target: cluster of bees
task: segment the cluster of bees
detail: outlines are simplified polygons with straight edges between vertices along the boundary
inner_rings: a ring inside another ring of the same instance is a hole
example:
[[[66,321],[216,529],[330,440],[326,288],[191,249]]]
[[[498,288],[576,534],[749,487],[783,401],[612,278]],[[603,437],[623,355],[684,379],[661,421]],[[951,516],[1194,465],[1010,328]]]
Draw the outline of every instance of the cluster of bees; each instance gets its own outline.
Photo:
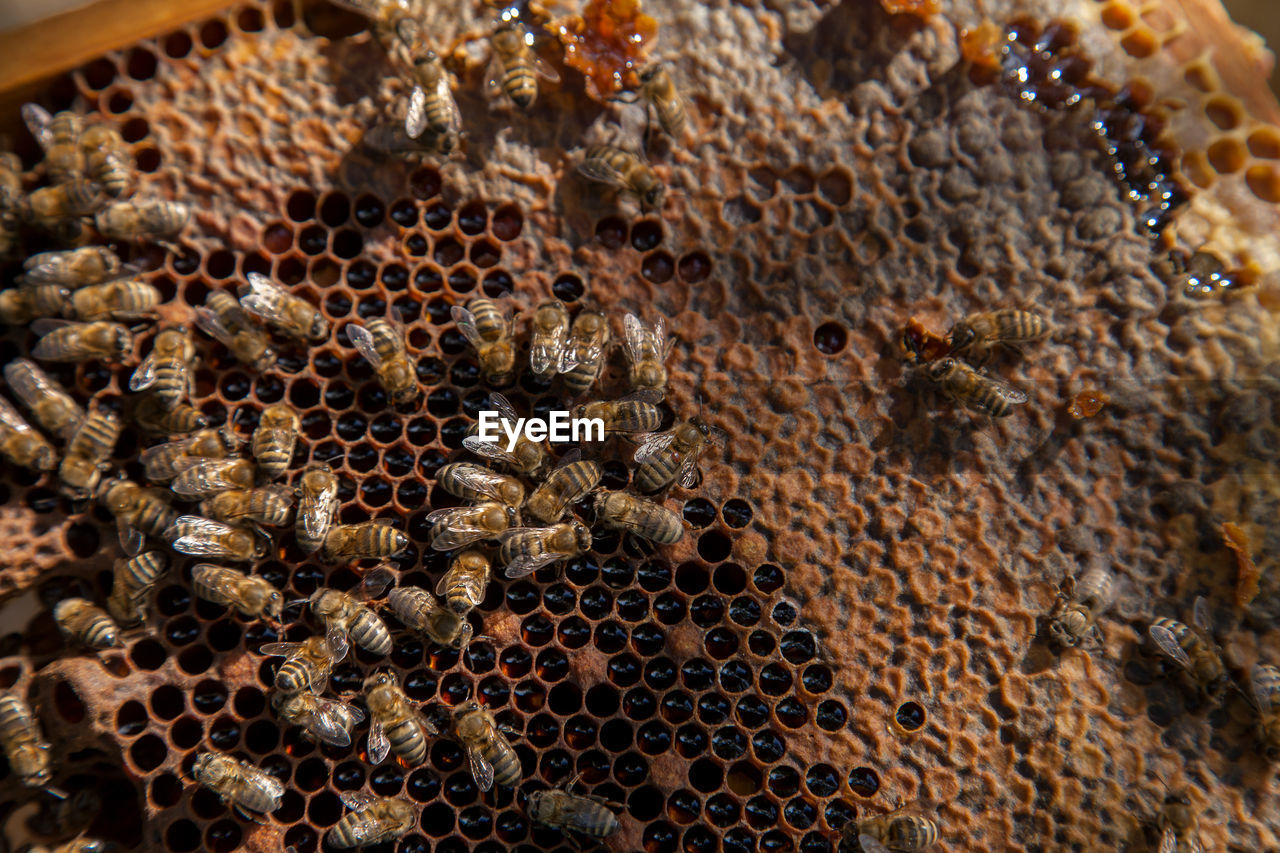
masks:
[[[121,644],[121,632],[145,621],[151,590],[170,568],[170,555],[160,548],[145,549],[149,539],[203,561],[191,568],[192,588],[198,597],[277,624],[287,612],[282,593],[264,579],[222,564],[256,562],[273,546],[269,528],[293,527],[299,549],[331,564],[395,557],[409,548],[409,539],[386,520],[336,524],[339,482],[327,464],[315,462],[298,476],[294,489],[276,482],[291,466],[300,427],[299,414],[282,403],[265,408],[248,443],[226,426],[216,427],[189,403],[197,348],[188,327],[165,327],[156,333],[151,351],[132,373],[128,410],[144,430],[171,438],[139,453],[147,484],[108,474],[123,418],[103,404],[87,412],[33,360],[16,359],[3,370],[10,389],[41,428],[68,443],[60,461],[54,445],[0,397],[1,452],[15,463],[43,471],[57,470],[62,492],[71,499],[97,501],[114,516],[127,559],[118,560],[105,610],[86,598],[66,598],[54,606],[54,619],[70,643],[99,651]],[[437,473],[438,485],[468,504],[431,512],[433,548],[457,551],[435,594],[413,586],[392,588],[384,604],[404,627],[439,645],[464,648],[474,633],[467,616],[483,599],[495,561],[515,578],[586,552],[592,545],[591,529],[570,510],[590,496],[595,521],[657,544],[677,543],[685,533],[679,516],[656,501],[625,491],[599,489],[603,468],[576,448],[556,461],[545,444],[522,437],[509,449],[471,434],[463,444],[502,472],[470,461],[448,464]],[[324,698],[329,675],[353,643],[377,655],[391,652],[392,634],[370,603],[395,582],[393,572],[381,567],[366,573],[353,593],[321,588],[306,602],[325,633],[302,641],[265,644],[260,652],[285,658],[275,675],[270,704],[281,719],[322,743],[350,746],[354,727],[369,716],[369,760],[378,763],[391,754],[410,767],[425,761],[428,741],[443,729],[410,700],[390,672],[377,671],[364,680],[364,711],[344,699]],[[628,313],[620,325],[632,394],[615,401],[580,401],[574,413],[603,421],[605,436],[626,435],[638,443],[634,484],[645,493],[659,492],[677,480],[686,488],[697,483],[697,458],[709,446],[724,442],[719,433],[695,418],[661,432],[670,341],[663,318],[649,325]],[[330,325],[312,305],[252,272],[238,295],[214,290],[196,310],[196,325],[256,371],[270,370],[278,358],[277,337],[305,346],[330,338]],[[558,375],[567,394],[581,400],[600,377],[614,335],[607,316],[588,309],[573,315],[554,299],[529,312],[529,368],[544,381]],[[452,714],[452,733],[465,747],[479,788],[520,785],[521,763],[491,712],[470,700]],[[399,320],[370,319],[346,326],[352,345],[372,365],[392,404],[404,408],[422,397]],[[496,386],[515,381],[518,345],[510,312],[481,297],[453,310],[458,327],[474,347],[482,374]],[[193,777],[245,813],[278,809],[284,785],[260,770],[229,756],[205,752],[194,761]],[[328,843],[337,848],[363,846],[402,836],[415,823],[414,808],[405,800],[349,794],[342,799],[351,810],[332,829]],[[48,743],[20,696],[0,693],[0,746],[26,784],[52,790]],[[563,788],[527,794],[533,820],[601,838],[619,826],[610,804],[595,796],[570,793],[572,782]],[[46,255],[28,269],[67,266],[86,249]],[[492,405],[508,420],[516,419],[509,402],[495,392]],[[60,360],[64,349],[50,351],[40,339],[34,358]],[[122,358],[121,350],[81,352],[76,358]],[[195,503],[199,513],[175,509],[177,502]]]
[[[1244,693],[1258,714],[1257,733],[1264,754],[1271,761],[1280,760],[1280,668],[1269,664],[1256,664],[1249,673],[1249,691],[1244,691],[1231,676],[1217,644],[1208,602],[1201,596],[1194,601],[1191,625],[1166,617],[1157,617],[1147,628],[1147,636],[1157,653],[1172,663],[1205,698],[1211,701],[1221,701],[1229,689]],[[1100,637],[1097,621],[1114,603],[1120,585],[1110,570],[1095,566],[1083,574],[1078,582],[1069,579],[1058,597],[1047,628],[1049,641],[1057,648],[1076,647],[1088,636]],[[1197,822],[1185,790],[1170,790],[1167,795],[1157,823],[1161,833],[1160,852],[1165,853],[1203,851],[1197,836]]]
[[[904,328],[901,341],[908,361],[945,396],[973,411],[993,417],[1005,417],[1027,400],[1025,393],[985,373],[981,368],[997,347],[1016,349],[1022,345],[1043,339],[1052,331],[1051,325],[1040,315],[1020,309],[1000,309],[995,311],[971,314],[955,324],[944,338],[930,331],[912,317]]]
[[[449,154],[457,149],[463,134],[462,114],[453,95],[454,77],[426,37],[423,23],[414,15],[407,0],[338,0],[338,4],[369,18],[376,37],[411,90],[403,121],[383,121],[369,130],[363,140],[371,149],[387,154]],[[489,40],[491,58],[486,74],[486,93],[492,101],[505,99],[521,110],[531,110],[539,91],[539,78],[556,83],[560,74],[537,55],[534,34],[522,19],[522,6],[490,2],[498,11]],[[645,211],[659,208],[666,188],[644,156],[611,143],[586,146],[577,167],[580,174],[635,199]],[[653,121],[674,140],[681,141],[688,126],[688,107],[668,69],[656,62],[638,73],[638,88],[617,100],[644,103],[646,119],[645,146],[647,150]]]

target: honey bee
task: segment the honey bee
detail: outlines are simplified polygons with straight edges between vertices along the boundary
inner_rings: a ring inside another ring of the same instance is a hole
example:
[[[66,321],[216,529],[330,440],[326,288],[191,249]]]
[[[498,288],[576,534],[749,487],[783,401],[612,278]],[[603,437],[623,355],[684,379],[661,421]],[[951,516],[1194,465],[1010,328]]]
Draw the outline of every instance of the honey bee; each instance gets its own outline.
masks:
[[[1193,628],[1175,620],[1162,617],[1155,620],[1148,628],[1148,635],[1159,651],[1183,669],[1208,696],[1215,697],[1227,686],[1230,680],[1216,645],[1212,639],[1211,621],[1206,600],[1202,597],[1197,597],[1193,610]]]
[[[171,411],[177,407],[184,396],[189,396],[193,386],[191,366],[196,359],[196,351],[189,331],[185,326],[162,329],[155,338],[152,350],[143,360],[130,379],[129,388],[135,392],[150,388],[163,409]]]
[[[220,460],[237,451],[243,443],[229,427],[215,429],[202,429],[186,437],[144,449],[139,456],[139,460],[143,465],[147,478],[153,481],[171,480],[192,466],[192,460]]]
[[[40,799],[37,803],[37,811],[25,821],[25,828],[39,836],[62,836],[69,832],[84,833],[90,824],[97,820],[102,811],[102,798],[97,791],[87,787],[63,799],[52,795]],[[110,846],[97,841],[98,848],[83,848],[83,853],[115,853]],[[64,848],[56,848],[54,853],[59,853]],[[33,848],[26,853],[37,853]]]
[[[131,199],[109,203],[95,215],[95,225],[100,234],[107,239],[129,241],[150,238],[160,239],[177,236],[190,220],[190,209],[187,205],[172,201]]]
[[[233,607],[246,617],[257,619],[263,618],[280,619],[284,604],[283,594],[264,578],[245,574],[236,570],[208,563],[201,563],[192,568],[193,590],[198,597],[220,605]]]
[[[619,433],[647,433],[656,431],[662,423],[662,412],[658,405],[664,395],[654,390],[636,391],[615,401],[598,401],[577,406],[572,413],[576,419],[598,419],[604,423],[604,434]]]
[[[345,657],[348,649],[348,637],[361,647],[377,655],[386,655],[392,650],[392,638],[384,623],[364,601],[377,597],[393,582],[394,576],[384,568],[366,574],[354,594],[332,589],[319,588],[310,598],[311,611],[325,627],[327,641],[339,659]]]
[[[428,738],[439,734],[438,729],[409,699],[400,687],[393,673],[382,671],[370,675],[363,683],[365,701],[371,720],[368,738],[368,755],[370,763],[379,764],[390,753],[403,760],[406,765],[412,767],[423,763],[427,757]]]
[[[607,526],[627,531],[635,535],[659,544],[673,544],[683,539],[684,531],[680,516],[660,504],[620,491],[607,491],[596,494],[595,503],[596,518]]]
[[[17,239],[16,229],[18,224],[17,217],[23,207],[22,176],[23,169],[20,158],[12,152],[0,151],[0,257],[7,257],[13,249]]]
[[[194,780],[215,792],[224,804],[231,803],[236,811],[251,820],[256,820],[250,812],[269,813],[280,808],[285,789],[280,780],[247,763],[226,755],[205,752],[196,757],[193,769]]]
[[[293,295],[266,277],[256,272],[249,272],[247,276],[248,284],[240,286],[240,303],[245,310],[272,326],[287,336],[301,342],[318,342],[328,338],[330,331],[329,323],[318,310],[305,300]]]
[[[208,417],[187,403],[180,402],[170,410],[166,408],[156,395],[147,394],[136,396],[131,402],[131,416],[134,423],[150,434],[164,436],[175,434],[189,433],[209,426],[210,422]]]
[[[393,589],[388,597],[388,602],[394,614],[407,628],[417,631],[433,643],[458,649],[465,648],[473,637],[473,628],[465,617],[440,604],[432,594],[426,590],[415,586],[407,586]]]
[[[534,374],[548,377],[571,368],[575,363],[567,349],[568,337],[571,321],[568,311],[561,301],[553,299],[540,304],[531,317],[530,365]]]
[[[598,464],[591,460],[570,459],[551,471],[544,482],[535,490],[525,503],[524,512],[535,519],[548,524],[559,521],[570,506],[595,489],[603,475],[603,470]]]
[[[512,337],[512,320],[491,300],[480,297],[471,300],[466,308],[453,306],[452,315],[458,328],[476,349],[480,367],[486,381],[499,385],[508,383],[513,375],[515,363],[515,347]]]
[[[283,485],[268,485],[263,487],[224,491],[200,503],[200,510],[206,517],[219,521],[231,523],[252,522],[257,524],[277,527],[287,525],[291,520],[293,498],[292,491]]]
[[[170,528],[177,520],[179,514],[169,506],[165,492],[158,489],[146,489],[127,479],[121,478],[107,483],[103,490],[103,503],[116,519],[120,543],[127,554],[136,555],[141,552],[146,534],[161,540]]]
[[[435,593],[442,597],[451,610],[461,615],[468,613],[482,602],[490,579],[491,569],[490,563],[483,553],[473,548],[460,553],[454,557],[449,568],[439,581]]]
[[[1032,312],[1015,309],[1001,309],[996,311],[971,314],[954,325],[948,335],[952,353],[969,353],[971,357],[982,360],[989,356],[991,349],[996,346],[1018,347],[1017,345],[1042,339],[1050,333],[1051,327],[1043,317]]]
[[[605,838],[618,830],[619,823],[607,800],[597,795],[576,795],[569,792],[576,782],[576,777],[561,789],[542,790],[529,793],[527,810],[530,818],[534,821],[556,829],[578,832],[591,838]]]
[[[1078,645],[1087,632],[1097,634],[1096,621],[1110,606],[1115,596],[1115,583],[1113,575],[1105,568],[1093,568],[1085,573],[1078,584],[1072,582],[1067,597],[1060,594],[1049,629],[1050,639],[1060,647],[1073,647]]]
[[[272,706],[279,717],[287,723],[303,727],[306,736],[316,742],[341,747],[351,746],[351,732],[355,725],[366,718],[364,713],[354,706],[341,702],[323,699],[308,691],[293,693],[273,693],[271,698]]]
[[[937,385],[945,396],[976,412],[996,417],[1005,417],[1012,413],[1014,406],[1025,403],[1027,398],[1024,393],[996,379],[987,376],[964,362],[952,357],[944,357],[930,363],[924,368],[926,376]]]
[[[276,674],[274,682],[276,688],[285,693],[295,693],[307,689],[320,696],[324,691],[333,668],[342,659],[324,637],[312,636],[300,643],[272,643],[261,646],[261,652],[266,655],[287,657],[285,661]]]
[[[1159,853],[1204,853],[1204,848],[1196,837],[1198,832],[1198,822],[1190,799],[1185,791],[1171,791],[1166,794],[1158,819],[1158,824],[1161,830]]]
[[[53,777],[50,767],[50,745],[45,739],[38,722],[28,705],[13,692],[0,692],[0,745],[14,774],[28,787],[46,787]]]
[[[54,447],[28,424],[7,400],[0,398],[0,453],[15,464],[40,471],[54,470],[58,463],[58,458]]]
[[[268,407],[263,411],[258,426],[253,435],[252,452],[259,468],[270,478],[278,477],[287,469],[292,459],[300,426],[300,420],[296,412],[285,404],[277,404]]]
[[[575,319],[571,329],[566,356],[573,365],[562,371],[565,385],[573,396],[580,396],[590,388],[600,374],[604,361],[604,356],[611,339],[611,335],[607,318],[602,314],[592,311],[583,311]]]
[[[1258,730],[1267,758],[1272,761],[1280,760],[1280,668],[1266,664],[1257,664],[1250,671],[1250,696],[1259,715]]]
[[[79,144],[83,125],[81,117],[70,111],[62,111],[51,115],[47,110],[33,103],[24,103],[21,108],[21,115],[29,131],[44,153],[44,164],[51,184],[60,184],[82,177],[85,171],[85,161],[83,152]]]
[[[335,525],[327,532],[321,553],[324,560],[331,563],[346,562],[360,559],[393,557],[402,553],[410,546],[410,540],[406,535],[392,527],[390,519],[377,519],[369,522]]]
[[[385,320],[374,318],[365,321],[364,327],[350,323],[346,328],[348,336],[357,350],[374,368],[379,382],[387,392],[393,404],[401,405],[410,403],[418,398],[421,393],[417,383],[415,370],[405,351],[405,336],[402,328]]]
[[[79,430],[86,417],[85,412],[63,388],[37,365],[26,359],[18,358],[4,366],[4,376],[11,389],[32,414],[42,428],[68,443]]]
[[[490,459],[526,476],[536,477],[548,462],[546,449],[543,443],[530,440],[521,434],[512,450],[508,451],[503,440],[484,441],[477,435],[469,435],[463,438],[463,446],[477,455]],[[498,413],[500,419],[515,425],[520,420],[507,398],[494,391],[489,398],[489,406]]]
[[[640,84],[639,97],[646,103],[646,122],[645,139],[647,144],[650,129],[648,119],[649,110],[657,118],[659,126],[673,140],[679,143],[684,137],[688,120],[685,101],[668,70],[662,63],[655,63],[639,73]]]
[[[203,331],[224,345],[235,358],[258,372],[266,371],[276,362],[278,355],[271,345],[267,333],[257,325],[234,297],[222,291],[212,291],[206,297],[204,305],[196,308],[196,324]]]
[[[120,645],[119,628],[106,612],[84,598],[67,598],[57,603],[53,610],[53,617],[60,631],[69,643],[81,645],[91,649],[100,650]]]
[[[889,813],[851,822],[843,829],[844,840],[856,839],[862,851],[866,853],[907,853],[924,849],[936,843],[938,838],[938,828],[932,820],[909,812],[900,807]]]
[[[473,700],[463,705],[456,714],[454,722],[456,736],[465,748],[468,756],[470,768],[478,788],[483,791],[491,790],[496,780],[499,785],[514,787],[520,783],[522,776],[522,768],[517,754],[500,730],[492,714]]]
[[[246,562],[259,558],[265,554],[269,543],[260,532],[196,516],[186,515],[178,517],[165,534],[171,541],[171,545],[175,550],[189,555]]]
[[[677,480],[682,487],[691,488],[696,484],[698,475],[697,461],[709,445],[724,446],[726,439],[724,432],[695,418],[681,423],[665,432],[641,436],[641,444],[633,457],[639,465],[635,471],[634,482],[638,490],[645,493],[657,492]]]
[[[543,528],[514,528],[502,534],[499,558],[506,565],[505,574],[509,579],[527,575],[544,566],[560,561],[570,559],[590,549],[593,540],[590,531],[581,521],[574,520]]]
[[[88,498],[97,491],[103,471],[109,467],[108,460],[121,432],[122,424],[118,417],[109,411],[97,409],[88,416],[68,445],[59,470],[62,493],[75,499]]]
[[[477,501],[492,500],[518,508],[524,501],[525,489],[523,484],[518,478],[494,472],[483,466],[470,463],[451,463],[439,469],[436,474],[436,481],[449,493],[466,500]]]
[[[23,218],[28,222],[47,229],[55,229],[64,221],[94,214],[101,209],[107,198],[97,183],[82,178],[67,182],[44,187],[33,191],[22,201],[20,211]]]
[[[72,289],[105,282],[120,275],[123,268],[121,260],[110,248],[103,246],[87,246],[76,249],[44,252],[30,256],[24,262],[23,284],[27,286],[56,285]]]
[[[107,609],[119,625],[130,626],[141,623],[146,618],[146,600],[151,590],[168,568],[168,557],[162,551],[148,551],[130,559],[115,561],[112,591],[107,600]]]
[[[558,73],[541,60],[533,50],[534,36],[518,23],[510,22],[499,27],[490,38],[492,57],[486,76],[486,88],[491,98],[504,92],[518,108],[525,110],[531,108],[536,99],[538,88],[537,77],[542,77],[552,83],[558,82],[560,78]]]
[[[328,465],[322,463],[311,466],[300,478],[297,490],[299,502],[295,525],[295,534],[299,547],[307,554],[313,553],[322,546],[331,527],[338,504],[338,482]]]
[[[336,823],[327,837],[328,846],[337,849],[344,849],[369,846],[397,839],[409,832],[416,825],[416,811],[414,805],[406,799],[373,796],[362,792],[346,792],[341,795],[342,802],[352,810]]]
[[[642,157],[624,149],[609,144],[597,144],[587,148],[577,170],[588,179],[616,188],[622,193],[636,197],[642,210],[646,212],[657,209],[661,204],[665,187],[652,168]]]
[[[629,364],[629,380],[632,387],[638,390],[653,389],[661,392],[666,388],[667,372],[664,363],[672,348],[673,341],[667,337],[665,319],[659,316],[655,321],[652,329],[648,329],[634,314],[629,313],[624,316],[624,348]]]
[[[59,362],[80,362],[92,359],[115,360],[122,358],[133,349],[133,337],[129,329],[118,323],[107,321],[83,323],[49,319],[35,320],[31,327],[32,331],[42,336],[32,350],[33,357],[41,360]]]
[[[71,295],[69,315],[81,321],[116,320],[137,320],[153,316],[155,307],[161,303],[162,297],[158,290],[153,286],[137,280],[124,279],[101,284],[86,286],[77,290]]]
[[[0,323],[8,325],[24,325],[37,318],[52,318],[60,315],[70,299],[70,290],[56,285],[37,285],[6,289],[0,292]]]
[[[437,550],[449,550],[471,544],[486,539],[496,539],[505,531],[520,522],[516,508],[500,503],[491,501],[469,506],[446,508],[432,511],[425,519],[435,527],[431,547]]]
[[[233,489],[249,489],[253,487],[255,475],[255,467],[251,461],[239,458],[231,459],[215,459],[187,456],[180,459],[176,464],[180,471],[170,486],[175,493],[186,498],[200,498]]]
[[[408,137],[415,140],[425,135],[446,153],[454,148],[462,129],[461,114],[451,90],[451,76],[435,53],[428,51],[412,61],[413,76],[415,83],[407,109],[404,129]]]
[[[129,155],[124,142],[118,131],[104,124],[96,123],[89,126],[81,135],[79,141],[88,175],[101,186],[111,197],[120,197],[130,186],[130,172],[127,164]]]

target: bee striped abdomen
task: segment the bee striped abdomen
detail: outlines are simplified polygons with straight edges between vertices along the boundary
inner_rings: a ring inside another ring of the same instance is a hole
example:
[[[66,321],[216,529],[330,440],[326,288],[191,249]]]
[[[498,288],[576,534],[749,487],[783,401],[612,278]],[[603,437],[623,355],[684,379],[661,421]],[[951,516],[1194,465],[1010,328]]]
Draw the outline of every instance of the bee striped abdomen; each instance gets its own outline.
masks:
[[[391,651],[393,643],[390,633],[383,622],[374,613],[366,611],[359,614],[351,626],[350,632],[353,640],[361,647],[375,654],[384,655]]]

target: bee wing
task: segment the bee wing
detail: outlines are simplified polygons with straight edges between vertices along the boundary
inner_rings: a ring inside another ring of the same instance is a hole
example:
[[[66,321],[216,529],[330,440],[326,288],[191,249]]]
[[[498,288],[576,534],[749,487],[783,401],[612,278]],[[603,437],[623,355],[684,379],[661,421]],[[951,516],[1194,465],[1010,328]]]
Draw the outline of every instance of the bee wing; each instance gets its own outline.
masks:
[[[1021,404],[1026,402],[1028,398],[1025,393],[1001,381],[988,376],[982,376],[981,379],[1000,397],[1011,404]],[[976,402],[972,404],[975,410],[985,413],[990,413],[990,406]]]
[[[195,310],[197,327],[216,340],[228,346],[234,337],[213,311],[204,306],[197,306]]]
[[[652,336],[655,352],[664,360],[673,347],[674,341],[668,337],[666,325],[666,319],[660,315],[655,321],[653,327]]]
[[[1148,635],[1159,650],[1168,657],[1185,669],[1189,669],[1192,665],[1190,658],[1181,647],[1173,633],[1163,626],[1159,625],[1151,625],[1148,629]]]
[[[33,137],[43,150],[47,150],[53,143],[53,136],[50,126],[54,117],[46,110],[35,103],[24,103],[21,108],[21,115],[26,126]]]
[[[470,768],[478,788],[482,791],[487,791],[492,788],[494,779],[494,772],[493,768],[476,747],[468,747],[468,755]]]
[[[196,437],[189,436],[159,444],[142,450],[139,454],[138,461],[146,467],[161,454],[171,449],[180,450],[191,445]],[[176,468],[178,463],[185,463],[189,460],[199,462],[202,457],[187,457],[174,463]]]
[[[451,75],[446,71],[441,71],[436,86],[436,96],[444,105],[448,113],[446,133],[454,134],[459,133],[462,127],[461,113],[452,93],[450,85]]]
[[[1198,596],[1195,600],[1193,607],[1193,624],[1205,634],[1208,638],[1212,638],[1214,635],[1213,623],[1207,600],[1202,596]]]
[[[364,575],[355,593],[357,599],[368,600],[377,598],[395,583],[395,574],[384,567],[379,567]]]
[[[496,392],[491,392],[489,399],[490,405],[498,412],[501,418],[509,421],[516,422],[519,418],[510,402],[503,394]]]
[[[227,475],[239,465],[240,459],[223,459],[213,460],[195,457],[195,464],[187,466],[173,482],[172,487],[174,492],[185,497],[201,497],[240,486]]]
[[[251,271],[247,276],[249,293],[241,296],[240,305],[251,314],[265,321],[278,325],[290,324],[286,309],[290,296],[288,292],[265,276]]]
[[[620,171],[607,163],[601,158],[583,159],[578,165],[578,171],[587,178],[622,189],[627,189],[629,184],[624,174]]]
[[[144,534],[132,526],[127,519],[121,517],[116,519],[118,536],[122,548],[129,556],[136,556],[142,551],[144,544]]]
[[[427,735],[431,736],[435,736],[439,734],[439,729],[420,709],[414,709],[413,716],[416,721]]]
[[[313,500],[309,499],[300,504],[299,513],[305,533],[314,540],[319,540],[324,536],[331,524],[338,504],[337,495],[337,485],[323,489]]]
[[[1162,833],[1158,853],[1176,853],[1178,844],[1177,834],[1172,827],[1166,827]]]
[[[623,319],[624,333],[624,345],[628,358],[633,364],[642,360],[647,333],[643,324],[635,314],[627,313]]]
[[[675,437],[675,432],[671,430],[660,433],[641,434],[635,437],[641,442],[634,455],[634,461],[642,464],[651,460],[658,454],[669,448]]]
[[[140,391],[152,385],[156,378],[157,359],[154,351],[146,356],[130,378],[129,385],[131,391]]]
[[[490,536],[490,532],[486,529],[469,523],[440,522],[440,528],[432,540],[431,547],[436,550],[450,550]],[[453,508],[453,510],[467,510],[467,507]],[[451,510],[442,510],[436,512],[448,512]]]
[[[348,337],[355,348],[375,369],[381,366],[382,362],[381,356],[377,352],[373,336],[364,326],[349,324],[346,328]]]
[[[540,528],[514,528],[506,530],[499,536],[499,540],[505,544],[508,540],[522,536],[528,536],[535,540],[529,554],[520,554],[507,565],[504,571],[505,576],[513,579],[530,574],[542,567],[556,561],[561,555],[546,550],[543,545]]]
[[[699,446],[685,455],[681,462],[677,477],[681,486],[687,489],[695,486],[697,482],[697,463],[703,448]]]
[[[560,81],[560,76],[557,71],[536,54],[531,51],[527,54],[531,65],[536,74],[552,83],[556,83]]]
[[[259,786],[274,800],[278,800],[286,792],[283,783],[274,776],[258,768],[246,768],[255,779]]]
[[[889,853],[888,848],[886,848],[882,842],[873,836],[861,832],[857,838],[864,853]]]
[[[6,427],[15,432],[31,432],[32,428],[21,416],[17,410],[5,398],[0,398],[0,422]]]
[[[279,642],[273,643],[265,644],[259,648],[260,653],[269,656],[278,656],[291,657],[296,654],[298,650],[302,648],[302,644],[295,642]]]
[[[180,527],[187,528],[185,532],[172,543],[175,549],[188,554],[203,556],[215,556],[223,553],[222,547],[216,541],[215,537],[225,534],[231,529],[228,525],[202,517],[186,515],[178,518],[170,530],[174,530]]]
[[[426,101],[426,94],[421,86],[415,86],[409,100],[405,121],[405,131],[411,139],[418,139],[427,130]]]
[[[334,622],[326,626],[326,641],[337,660],[344,659],[349,649],[348,632]]]
[[[373,796],[367,793],[358,791],[356,792],[346,792],[340,795],[340,798],[345,805],[354,812],[360,812],[365,810],[372,804],[374,800]]]
[[[454,305],[451,310],[452,316],[458,328],[472,345],[478,349],[486,342],[475,324],[475,317],[467,308]]]
[[[466,436],[463,440],[463,447],[479,456],[509,464],[514,464],[514,457],[504,449],[499,441],[485,441],[476,436]]]
[[[367,739],[368,755],[369,761],[374,764],[380,764],[389,753],[390,743],[380,721],[375,718],[371,723]]]
[[[501,501],[501,491],[499,487],[500,479],[498,475],[485,469],[481,471],[477,465],[477,469],[465,469],[454,475],[460,483],[496,501]]]
[[[350,733],[346,730],[346,715],[353,712],[362,716],[361,712],[335,701],[318,700],[318,711],[313,717],[309,730],[324,742],[335,746],[344,747],[351,745]]]
[[[496,50],[493,50],[485,73],[485,89],[486,99],[495,100],[502,96],[503,90],[501,81],[504,73],[504,68],[501,58]]]
[[[1250,696],[1255,707],[1258,711],[1264,713],[1270,710],[1274,703],[1262,687],[1263,682],[1266,676],[1266,666],[1256,663],[1250,670]]]

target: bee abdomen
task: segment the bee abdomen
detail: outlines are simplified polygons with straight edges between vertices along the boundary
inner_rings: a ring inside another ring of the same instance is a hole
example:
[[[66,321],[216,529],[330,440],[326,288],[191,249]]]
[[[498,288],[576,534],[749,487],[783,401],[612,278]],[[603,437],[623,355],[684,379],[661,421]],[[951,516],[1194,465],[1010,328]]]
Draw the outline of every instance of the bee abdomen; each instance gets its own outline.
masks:
[[[938,835],[937,827],[933,822],[925,818],[912,816],[895,820],[891,825],[886,844],[890,849],[905,851],[917,851],[936,843]]]
[[[482,752],[483,756],[492,766],[494,770],[494,780],[496,784],[511,787],[519,786],[523,774],[522,767],[517,754],[501,733],[495,733],[495,740],[488,742]]]
[[[425,761],[427,752],[427,740],[419,723],[414,719],[406,718],[386,728],[386,733],[392,752],[411,766],[419,765]]]
[[[289,693],[297,693],[309,687],[311,682],[310,673],[306,665],[298,661],[290,660],[283,664],[277,672],[275,678],[275,686],[282,691]]]
[[[351,635],[354,641],[363,648],[375,654],[384,655],[390,653],[393,643],[392,638],[388,630],[381,620],[374,614],[370,612],[362,612],[356,618],[351,628]]]
[[[527,109],[534,103],[537,93],[537,82],[531,66],[528,61],[521,57],[509,59],[504,70],[503,89],[516,105],[523,109]]]
[[[635,472],[635,481],[637,489],[642,492],[649,493],[658,491],[674,479],[676,472],[674,465],[670,460],[663,458],[655,458],[646,462],[637,468]]]

